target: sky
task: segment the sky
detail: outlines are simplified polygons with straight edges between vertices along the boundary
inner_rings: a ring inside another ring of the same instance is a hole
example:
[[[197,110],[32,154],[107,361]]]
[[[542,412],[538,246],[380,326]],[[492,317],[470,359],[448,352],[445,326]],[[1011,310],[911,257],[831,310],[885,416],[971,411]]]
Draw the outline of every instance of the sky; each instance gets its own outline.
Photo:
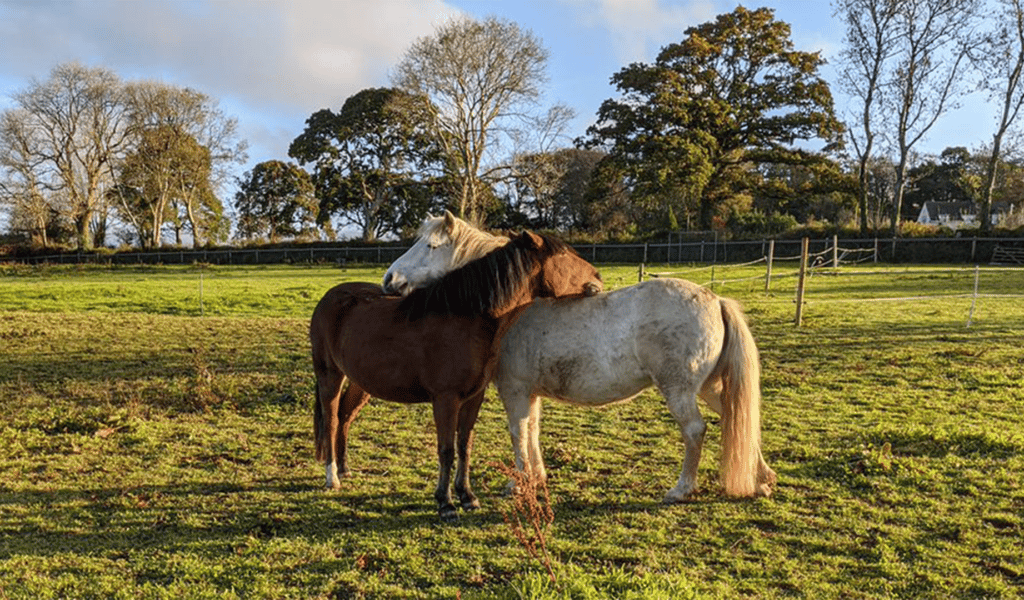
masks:
[[[125,80],[154,80],[198,90],[216,99],[225,113],[238,119],[241,137],[249,142],[249,159],[243,169],[270,159],[287,160],[287,145],[303,131],[307,117],[321,108],[339,109],[347,98],[363,89],[389,85],[389,73],[412,43],[455,14],[503,17],[536,34],[549,52],[545,106],[558,102],[572,107],[577,115],[568,134],[577,138],[591,124],[602,101],[618,96],[609,82],[612,75],[633,62],[653,62],[660,48],[683,39],[683,31],[731,11],[741,2],[723,0],[0,0],[0,110],[13,106],[10,95],[26,88],[32,80],[45,80],[53,66],[70,61],[109,68]],[[790,23],[795,49],[819,52],[833,64],[841,48],[844,30],[827,0],[752,0],[741,3],[748,8],[771,7],[777,19]],[[980,97],[942,119],[918,150],[936,154],[948,146],[978,147],[991,137],[994,110]],[[839,114],[849,105],[840,95],[831,64],[821,71],[832,86]]]

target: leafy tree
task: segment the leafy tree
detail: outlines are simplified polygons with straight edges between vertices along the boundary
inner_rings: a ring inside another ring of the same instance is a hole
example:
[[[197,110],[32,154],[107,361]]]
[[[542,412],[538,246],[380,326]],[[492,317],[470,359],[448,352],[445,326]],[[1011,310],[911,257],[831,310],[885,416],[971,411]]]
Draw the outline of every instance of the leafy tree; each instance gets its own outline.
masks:
[[[244,160],[245,143],[237,141],[237,121],[224,115],[213,100],[197,91],[151,82],[124,82],[109,70],[70,63],[56,66],[46,81],[32,81],[26,89],[14,95],[15,106],[0,115],[0,201],[10,204],[14,213],[29,226],[34,238],[45,240],[53,222],[72,222],[78,247],[87,248],[103,241],[108,210],[114,205],[128,224],[138,230],[141,220],[151,220],[154,213],[132,213],[132,207],[145,211],[145,205],[110,192],[116,188],[126,192],[125,183],[117,181],[129,157],[143,155],[154,158],[154,131],[174,130],[207,150],[209,166],[204,169],[209,185],[181,187],[174,195],[172,204],[182,212],[167,217],[175,222],[188,221],[196,244],[218,224],[203,215],[224,212],[213,191],[225,182],[233,165]],[[152,178],[159,163],[170,169],[177,168],[173,159],[155,161],[145,166]],[[132,186],[138,185],[141,165],[135,164]],[[158,176],[169,182],[175,175],[166,172]],[[147,244],[152,243],[152,234],[146,234]],[[146,229],[159,232],[151,223]]]
[[[238,120],[225,114],[214,99],[198,91],[155,82],[129,82],[125,91],[131,117],[133,150],[129,155],[138,154],[138,149],[152,143],[153,131],[163,131],[167,150],[173,155],[162,159],[154,155],[148,165],[136,165],[136,174],[141,167],[152,176],[176,184],[169,198],[172,211],[166,218],[173,224],[177,244],[181,244],[182,230],[186,225],[192,237],[193,245],[197,247],[210,238],[223,238],[227,230],[224,223],[224,208],[219,196],[233,172],[233,167],[245,161],[247,143],[238,138]],[[189,176],[173,172],[186,165],[194,171]],[[146,151],[152,154],[154,148],[150,147]],[[189,160],[182,154],[192,154]]]
[[[662,48],[654,64],[631,64],[611,78],[624,97],[605,101],[599,109],[597,123],[588,129],[584,145],[591,147],[605,146],[627,178],[627,184],[641,201],[660,203],[664,189],[699,202],[700,226],[710,229],[714,217],[759,186],[758,165],[775,164],[803,165],[824,172],[837,167],[822,155],[795,146],[799,142],[824,141],[823,152],[841,146],[842,126],[834,116],[832,98],[827,84],[817,73],[824,61],[818,54],[793,50],[788,23],[773,20],[774,11],[764,8],[751,11],[741,6],[711,22],[687,30],[684,41]]]
[[[364,90],[347,99],[339,113],[326,109],[315,112],[307,121],[305,130],[290,144],[289,155],[304,165],[313,164],[313,181],[320,199],[319,222],[327,225],[333,215],[361,227],[363,240],[370,241],[389,233],[400,233],[403,229],[419,223],[429,209],[434,183],[421,175],[440,169],[441,156],[425,125],[428,118],[426,99],[394,89],[377,88]]]
[[[446,155],[447,180],[453,184],[452,196],[456,214],[479,224],[486,215],[488,190],[508,169],[495,156],[503,132],[516,129],[530,113],[541,94],[540,86],[546,79],[547,52],[535,36],[512,22],[494,17],[478,21],[465,16],[446,21],[432,36],[417,39],[394,70],[393,84],[412,94],[429,98],[434,111],[430,122],[433,132]],[[529,117],[524,123],[535,126],[538,119]],[[557,110],[547,115],[566,115],[566,110]]]
[[[609,238],[620,237],[627,233],[635,233],[639,213],[644,209],[632,201],[626,182],[626,176],[616,161],[605,155],[594,167],[581,204],[575,211],[575,217],[578,229]]]
[[[170,125],[163,125],[144,130],[139,136],[139,142],[120,165],[119,184],[110,194],[118,198],[121,216],[135,229],[142,247],[159,247],[161,240],[162,227],[166,222],[174,220],[174,201],[193,206],[198,199],[212,194],[210,187],[210,152],[191,136]]]
[[[873,230],[878,231],[891,214],[891,209],[895,196],[895,168],[892,162],[881,157],[872,157],[867,164],[868,175],[867,180],[867,196],[866,205],[868,226]]]
[[[258,163],[250,172],[246,172],[239,184],[239,189],[235,197],[235,206],[238,216],[238,236],[251,239],[265,237],[273,243],[284,237],[307,236],[314,234],[318,208],[309,174],[296,165],[274,160]]]
[[[912,220],[916,218],[924,202],[931,201],[953,202],[974,201],[978,198],[982,179],[977,159],[964,147],[952,147],[944,149],[937,161],[933,159],[926,160],[908,171],[909,186],[905,195],[903,218]]]
[[[818,165],[765,164],[759,170],[761,180],[753,199],[753,207],[768,217],[783,215],[793,217],[802,223],[814,218],[822,218],[835,223],[845,222],[854,216],[856,208],[856,183],[852,177],[836,168],[820,169]]]

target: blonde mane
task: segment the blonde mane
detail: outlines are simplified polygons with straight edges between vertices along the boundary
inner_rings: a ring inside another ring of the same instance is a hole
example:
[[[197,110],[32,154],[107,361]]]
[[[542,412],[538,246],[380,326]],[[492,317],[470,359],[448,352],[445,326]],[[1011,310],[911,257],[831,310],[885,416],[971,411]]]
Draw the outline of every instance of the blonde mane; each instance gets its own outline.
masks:
[[[459,268],[472,261],[508,244],[511,239],[506,236],[495,236],[474,227],[467,222],[454,216],[441,216],[425,220],[418,233],[418,237],[425,239],[440,235],[446,225],[451,228],[447,233],[453,244],[454,249],[452,270]]]

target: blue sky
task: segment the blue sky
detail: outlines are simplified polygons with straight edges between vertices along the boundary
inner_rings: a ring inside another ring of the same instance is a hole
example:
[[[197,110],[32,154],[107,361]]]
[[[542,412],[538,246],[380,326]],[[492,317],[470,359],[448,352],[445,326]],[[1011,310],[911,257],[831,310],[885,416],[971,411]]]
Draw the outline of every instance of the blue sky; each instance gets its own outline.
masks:
[[[448,14],[467,13],[476,17],[495,15],[509,19],[536,34],[550,51],[547,101],[568,104],[578,113],[569,135],[578,137],[593,120],[600,103],[616,94],[608,82],[611,75],[632,62],[651,62],[661,47],[682,39],[684,30],[735,8],[736,0],[62,0],[0,0],[0,108],[11,106],[9,95],[26,87],[31,78],[44,79],[55,64],[75,60],[90,66],[106,66],[126,79],[154,79],[198,89],[220,100],[221,109],[238,118],[242,136],[250,143],[248,167],[263,160],[287,158],[287,145],[302,131],[306,117],[323,107],[340,108],[345,99],[364,88],[388,85],[388,72],[415,39],[429,34]],[[819,50],[830,60],[842,46],[843,29],[827,0],[765,0],[741,3],[748,7],[770,6],[778,19],[791,23],[794,46],[801,50]],[[976,148],[991,137],[992,112],[980,97],[943,119],[918,150],[935,153],[952,144]],[[838,111],[845,108],[830,67],[822,72],[833,86]]]

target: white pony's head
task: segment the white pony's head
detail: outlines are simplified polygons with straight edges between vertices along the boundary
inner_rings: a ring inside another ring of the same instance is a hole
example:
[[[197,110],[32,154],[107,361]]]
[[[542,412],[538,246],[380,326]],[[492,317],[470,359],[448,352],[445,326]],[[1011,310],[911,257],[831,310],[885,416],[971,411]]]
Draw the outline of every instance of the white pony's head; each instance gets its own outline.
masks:
[[[383,286],[386,293],[405,295],[416,289],[432,283],[451,271],[508,243],[509,239],[504,236],[495,236],[479,230],[445,210],[444,216],[427,218],[420,227],[417,239],[411,248],[390,265],[383,279]]]

